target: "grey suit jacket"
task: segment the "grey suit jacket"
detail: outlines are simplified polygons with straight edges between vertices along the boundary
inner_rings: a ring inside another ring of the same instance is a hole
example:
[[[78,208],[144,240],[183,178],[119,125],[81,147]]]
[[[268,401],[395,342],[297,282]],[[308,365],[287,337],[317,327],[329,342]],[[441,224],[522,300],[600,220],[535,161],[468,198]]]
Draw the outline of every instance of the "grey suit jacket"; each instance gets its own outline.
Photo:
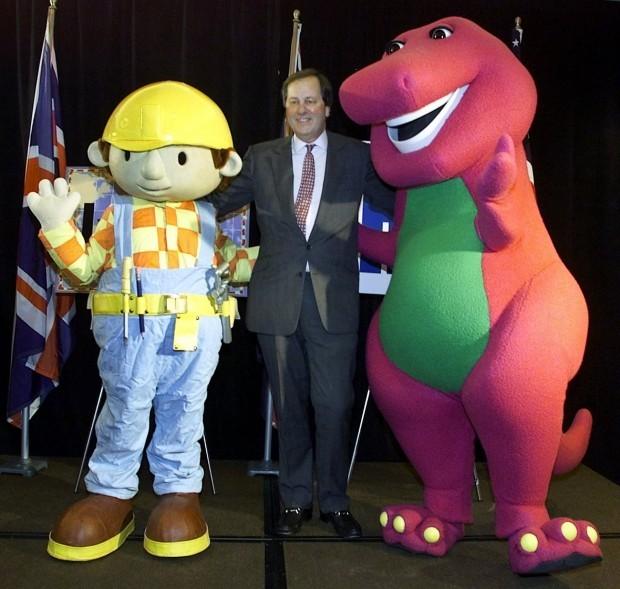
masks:
[[[328,132],[327,160],[322,195],[315,223],[307,242],[297,224],[294,209],[292,159],[290,137],[258,144],[249,148],[244,158],[242,171],[225,192],[214,193],[210,198],[221,215],[237,209],[254,200],[260,232],[260,251],[249,286],[246,319],[247,328],[255,332],[276,335],[290,335],[296,328],[300,312],[307,263],[309,263],[312,284],[321,319],[326,330],[331,333],[357,332],[359,312],[357,246],[357,223],[361,195],[383,210],[393,210],[393,191],[379,180],[371,164],[368,145],[354,139]]]

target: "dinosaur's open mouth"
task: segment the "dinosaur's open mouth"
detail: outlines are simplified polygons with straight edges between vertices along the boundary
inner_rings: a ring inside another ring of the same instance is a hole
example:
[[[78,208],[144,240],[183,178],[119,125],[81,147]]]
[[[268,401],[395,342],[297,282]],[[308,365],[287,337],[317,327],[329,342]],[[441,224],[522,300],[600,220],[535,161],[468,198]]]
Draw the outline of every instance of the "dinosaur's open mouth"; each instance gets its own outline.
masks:
[[[386,121],[387,130],[389,139],[401,153],[411,153],[427,146],[432,142],[460,101],[469,86],[464,85],[451,93],[417,110]]]

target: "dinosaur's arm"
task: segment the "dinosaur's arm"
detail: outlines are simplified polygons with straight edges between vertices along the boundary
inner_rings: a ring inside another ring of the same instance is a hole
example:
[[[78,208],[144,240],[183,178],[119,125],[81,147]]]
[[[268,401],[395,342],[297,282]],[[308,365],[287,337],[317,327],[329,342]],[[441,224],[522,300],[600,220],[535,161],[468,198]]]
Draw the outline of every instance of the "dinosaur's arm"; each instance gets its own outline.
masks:
[[[388,232],[384,232],[366,227],[360,224],[358,227],[358,248],[361,255],[374,262],[389,266],[393,266],[395,258],[398,236],[398,232],[403,216],[406,199],[406,191],[398,191],[395,202],[394,211],[394,220],[392,228]]]
[[[523,229],[523,224],[518,211],[519,203],[513,191],[517,176],[517,166],[514,143],[511,137],[504,134],[498,141],[494,155],[486,165],[478,179],[475,188],[479,205],[478,214],[476,218],[476,225],[480,238],[491,251],[498,251],[507,248],[521,237]]]
[[[389,266],[393,265],[395,255],[397,236],[395,231],[384,232],[377,230],[371,229],[360,224],[358,228],[358,248],[361,255],[376,263],[384,264]]]

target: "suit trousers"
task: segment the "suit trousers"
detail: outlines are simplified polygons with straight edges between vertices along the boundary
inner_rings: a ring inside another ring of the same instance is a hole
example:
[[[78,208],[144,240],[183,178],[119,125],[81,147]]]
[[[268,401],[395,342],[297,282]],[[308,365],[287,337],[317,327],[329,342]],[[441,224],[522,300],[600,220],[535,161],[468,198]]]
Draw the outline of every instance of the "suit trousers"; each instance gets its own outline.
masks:
[[[306,273],[302,306],[296,330],[293,334],[285,336],[258,333],[258,337],[270,382],[278,423],[279,457],[279,487],[282,504],[286,507],[311,507],[313,502],[313,461],[315,464],[319,507],[322,513],[349,509],[349,499],[346,492],[349,455],[351,416],[354,398],[353,383],[357,345],[357,333],[328,333],[321,322],[313,290],[310,273]]]

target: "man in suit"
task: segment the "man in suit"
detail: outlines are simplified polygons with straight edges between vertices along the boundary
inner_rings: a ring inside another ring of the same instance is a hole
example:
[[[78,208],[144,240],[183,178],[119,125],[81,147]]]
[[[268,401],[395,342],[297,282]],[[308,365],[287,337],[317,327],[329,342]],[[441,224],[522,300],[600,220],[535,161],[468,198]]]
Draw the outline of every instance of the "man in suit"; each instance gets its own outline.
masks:
[[[246,317],[247,328],[257,333],[274,398],[279,438],[279,488],[283,509],[275,531],[282,536],[293,535],[312,515],[313,493],[313,435],[310,416],[314,410],[314,448],[320,518],[331,523],[340,537],[353,538],[361,536],[361,527],[350,512],[346,490],[353,388],[359,310],[357,247],[357,219],[361,195],[383,210],[392,210],[393,192],[376,177],[366,144],[325,130],[333,95],[328,78],[312,68],[292,74],[283,84],[282,93],[287,121],[295,135],[251,146],[245,155],[242,172],[226,191],[211,198],[221,215],[254,201],[260,233],[260,250],[249,287]]]

